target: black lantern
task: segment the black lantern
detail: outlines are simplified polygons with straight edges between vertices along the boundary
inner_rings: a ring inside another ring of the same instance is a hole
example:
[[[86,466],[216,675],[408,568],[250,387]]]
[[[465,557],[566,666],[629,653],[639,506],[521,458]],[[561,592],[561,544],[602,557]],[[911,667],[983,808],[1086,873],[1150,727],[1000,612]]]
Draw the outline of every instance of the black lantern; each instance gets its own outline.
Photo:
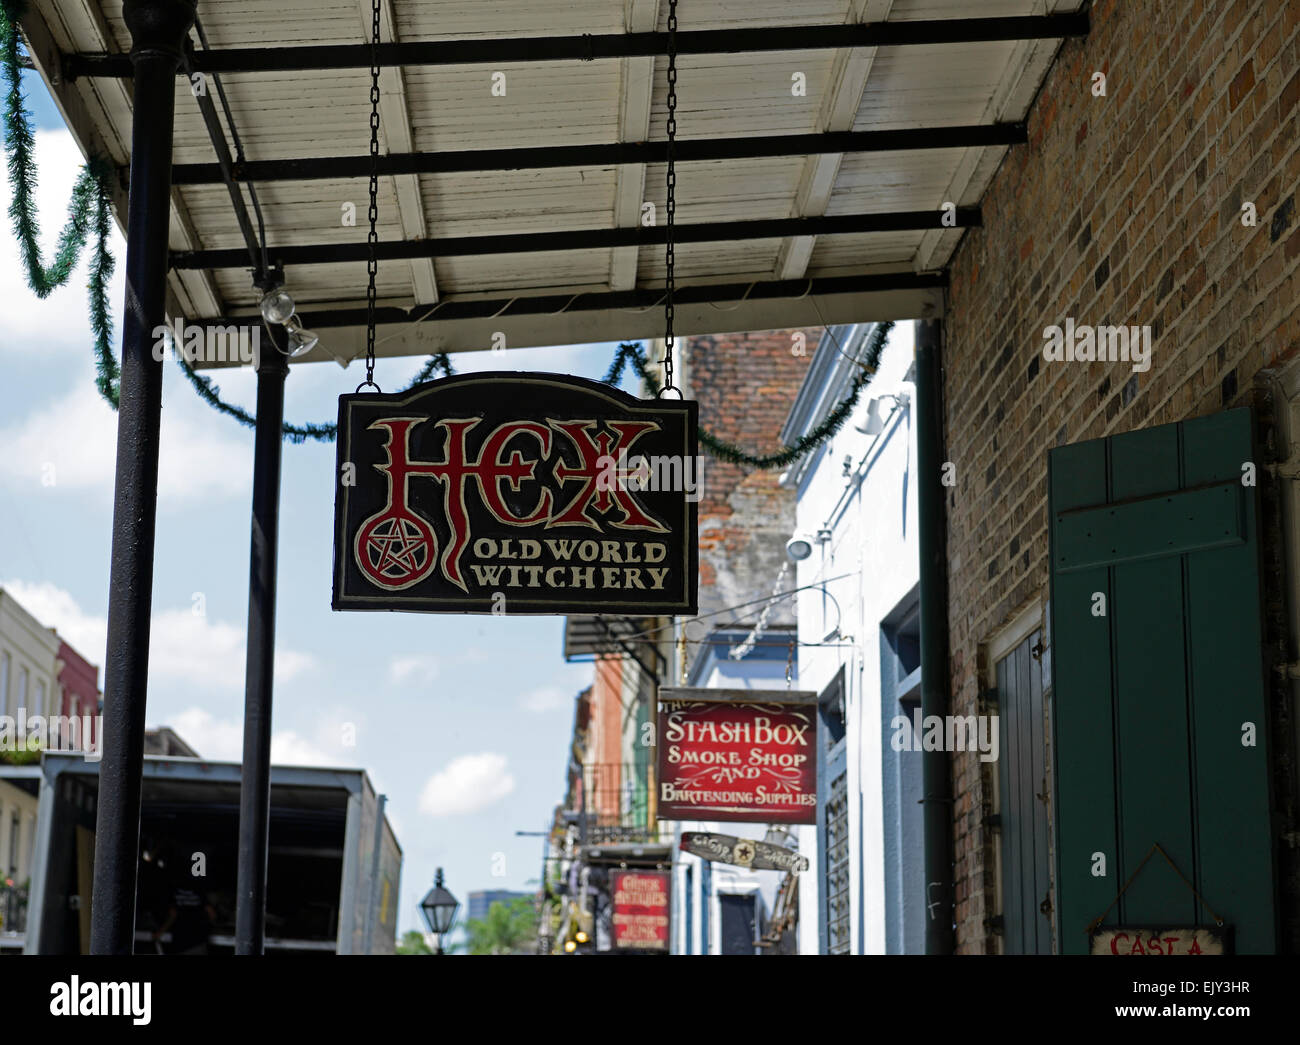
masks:
[[[443,887],[443,870],[439,867],[436,872],[434,887],[426,894],[420,904],[424,918],[429,929],[437,938],[437,953],[443,954],[442,939],[451,929],[459,903],[453,895]]]

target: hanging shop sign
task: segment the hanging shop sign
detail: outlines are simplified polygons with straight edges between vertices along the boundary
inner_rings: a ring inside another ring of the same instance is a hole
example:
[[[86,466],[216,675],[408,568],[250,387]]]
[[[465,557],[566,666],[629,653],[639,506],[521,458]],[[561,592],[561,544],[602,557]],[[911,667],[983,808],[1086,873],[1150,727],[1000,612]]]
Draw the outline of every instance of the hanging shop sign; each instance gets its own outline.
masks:
[[[1097,955],[1151,956],[1156,955],[1221,955],[1230,953],[1230,928],[1187,928],[1107,927],[1091,932],[1090,954]]]
[[[734,865],[753,870],[773,870],[797,873],[808,870],[810,864],[809,859],[790,849],[761,841],[744,839],[722,834],[703,832],[684,832],[681,837],[680,849],[709,861]]]
[[[333,608],[510,614],[618,613],[624,615],[694,614],[697,607],[697,514],[700,480],[697,446],[697,403],[672,399],[642,400],[598,382],[568,376],[530,373],[482,373],[452,376],[398,394],[360,393],[340,396]]]
[[[659,819],[806,824],[816,823],[817,793],[816,766],[816,692],[806,691],[669,688],[659,690],[657,721],[657,814]]]
[[[669,944],[671,889],[670,872],[619,870],[612,872],[613,907],[612,920],[614,948],[667,951]]]

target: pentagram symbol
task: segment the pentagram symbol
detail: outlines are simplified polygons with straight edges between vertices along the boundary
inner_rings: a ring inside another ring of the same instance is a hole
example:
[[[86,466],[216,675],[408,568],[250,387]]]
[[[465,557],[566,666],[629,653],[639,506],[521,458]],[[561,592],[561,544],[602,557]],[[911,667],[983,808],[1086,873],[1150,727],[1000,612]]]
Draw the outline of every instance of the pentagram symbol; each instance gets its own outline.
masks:
[[[745,840],[741,840],[736,845],[734,851],[734,859],[737,864],[746,867],[750,865],[754,859],[756,854],[756,849],[752,842]]]
[[[388,590],[399,590],[412,586],[424,578],[432,568],[436,553],[436,538],[429,524],[415,514],[388,509],[364,522],[358,531],[355,546],[358,565],[371,581]]]

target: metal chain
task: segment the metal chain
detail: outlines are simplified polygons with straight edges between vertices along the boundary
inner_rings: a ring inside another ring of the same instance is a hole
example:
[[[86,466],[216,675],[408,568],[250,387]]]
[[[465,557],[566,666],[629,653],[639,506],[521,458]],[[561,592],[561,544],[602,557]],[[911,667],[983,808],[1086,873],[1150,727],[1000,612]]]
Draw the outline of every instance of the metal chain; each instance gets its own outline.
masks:
[[[373,0],[372,13],[370,116],[370,149],[368,254],[366,380],[361,387],[369,386],[380,391],[373,379],[376,346],[377,254],[378,185],[380,76],[378,49],[380,38],[381,0]]]
[[[675,386],[673,364],[674,336],[675,248],[674,235],[676,171],[674,150],[676,133],[677,82],[676,47],[677,13],[677,0],[670,0],[668,18],[667,115],[666,130],[667,134],[666,217],[666,248],[665,252],[666,274],[665,323],[664,386],[659,393],[661,397],[673,390],[681,397],[681,390]]]

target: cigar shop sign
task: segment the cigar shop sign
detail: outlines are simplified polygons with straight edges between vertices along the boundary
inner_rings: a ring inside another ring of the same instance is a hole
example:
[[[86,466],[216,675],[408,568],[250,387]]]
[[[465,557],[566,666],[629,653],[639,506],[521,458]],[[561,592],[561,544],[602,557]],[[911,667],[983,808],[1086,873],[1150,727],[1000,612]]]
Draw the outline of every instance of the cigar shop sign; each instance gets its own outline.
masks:
[[[697,607],[697,508],[700,488],[696,403],[670,399],[641,400],[601,383],[566,376],[530,373],[484,373],[453,376],[396,394],[362,393],[340,396],[333,608],[512,614],[554,613],[693,614]]]
[[[815,824],[817,807],[816,748],[816,692],[809,691],[666,688],[659,690],[656,739],[657,757],[657,814],[659,819],[802,824]]]

